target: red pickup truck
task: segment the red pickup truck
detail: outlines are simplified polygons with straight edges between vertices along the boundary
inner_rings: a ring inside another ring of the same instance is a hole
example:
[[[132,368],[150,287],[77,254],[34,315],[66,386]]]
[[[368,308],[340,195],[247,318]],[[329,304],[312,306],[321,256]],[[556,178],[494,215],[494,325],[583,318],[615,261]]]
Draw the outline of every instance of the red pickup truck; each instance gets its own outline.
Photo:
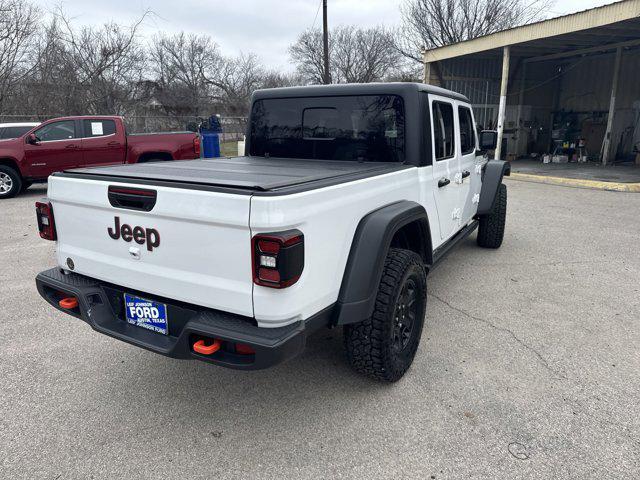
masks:
[[[82,116],[58,118],[46,121],[18,138],[0,141],[0,199],[13,197],[27,188],[33,183],[46,180],[53,172],[82,167],[170,160],[184,160],[200,158],[200,142],[198,134],[189,132],[138,134],[127,134],[122,117],[113,116]]]

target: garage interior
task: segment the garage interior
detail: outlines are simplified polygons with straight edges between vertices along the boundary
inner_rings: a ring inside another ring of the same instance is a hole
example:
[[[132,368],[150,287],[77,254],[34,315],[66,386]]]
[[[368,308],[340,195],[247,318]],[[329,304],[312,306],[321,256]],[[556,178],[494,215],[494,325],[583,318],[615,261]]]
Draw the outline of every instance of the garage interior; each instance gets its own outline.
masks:
[[[503,31],[424,52],[424,81],[465,94],[473,105],[477,123],[486,129],[497,129],[500,140],[495,157],[511,160],[522,159],[558,163],[596,162],[601,165],[640,165],[640,0],[626,0],[604,6]]]

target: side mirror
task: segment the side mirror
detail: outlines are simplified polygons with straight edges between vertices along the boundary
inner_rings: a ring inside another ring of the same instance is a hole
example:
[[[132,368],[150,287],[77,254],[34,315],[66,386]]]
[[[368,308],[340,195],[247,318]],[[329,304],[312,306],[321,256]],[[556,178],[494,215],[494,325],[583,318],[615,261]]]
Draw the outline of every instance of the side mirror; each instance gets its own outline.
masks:
[[[39,139],[37,137],[34,133],[30,133],[27,137],[27,143],[32,145],[36,145],[39,143]]]
[[[480,150],[483,151],[495,150],[497,146],[497,142],[498,138],[497,131],[491,130],[483,130],[480,134]]]

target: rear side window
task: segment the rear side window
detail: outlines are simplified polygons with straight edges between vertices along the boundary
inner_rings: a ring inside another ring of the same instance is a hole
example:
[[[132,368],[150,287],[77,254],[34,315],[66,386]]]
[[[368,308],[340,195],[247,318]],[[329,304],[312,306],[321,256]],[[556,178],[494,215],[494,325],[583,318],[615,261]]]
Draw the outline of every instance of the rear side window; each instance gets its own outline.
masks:
[[[433,103],[432,107],[433,115],[435,156],[436,160],[441,160],[453,157],[455,149],[454,132],[454,120],[453,107],[451,103],[437,101]]]
[[[401,97],[394,95],[337,96],[270,99],[259,100],[254,103],[251,116],[250,155],[265,157],[381,162],[403,162],[405,157],[404,136],[404,105]]]
[[[0,129],[0,138],[7,139],[11,139],[20,137],[29,131],[34,127],[32,126],[16,126],[14,127],[5,127],[4,129]]]
[[[116,131],[115,121],[113,120],[87,119],[83,121],[84,138],[89,138],[110,135],[114,134]]]
[[[37,138],[41,141],[52,141],[72,139],[76,137],[75,130],[75,121],[71,120],[65,120],[51,123],[44,126],[34,132]]]
[[[462,155],[468,154],[474,152],[476,147],[476,142],[471,111],[469,108],[463,107],[459,107],[458,110],[460,129],[460,137],[461,151]]]

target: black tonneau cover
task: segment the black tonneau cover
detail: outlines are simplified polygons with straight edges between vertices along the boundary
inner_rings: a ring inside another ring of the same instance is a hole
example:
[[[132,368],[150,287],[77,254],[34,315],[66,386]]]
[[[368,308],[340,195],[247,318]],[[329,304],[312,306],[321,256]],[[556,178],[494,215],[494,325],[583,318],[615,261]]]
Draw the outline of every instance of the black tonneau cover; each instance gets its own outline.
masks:
[[[411,166],[398,163],[284,159],[257,157],[235,157],[182,161],[173,161],[76,169],[65,171],[61,176],[107,177],[113,181],[140,181],[145,184],[155,182],[210,186],[261,192],[279,191],[283,189],[305,185],[304,189],[345,182],[400,170]]]

